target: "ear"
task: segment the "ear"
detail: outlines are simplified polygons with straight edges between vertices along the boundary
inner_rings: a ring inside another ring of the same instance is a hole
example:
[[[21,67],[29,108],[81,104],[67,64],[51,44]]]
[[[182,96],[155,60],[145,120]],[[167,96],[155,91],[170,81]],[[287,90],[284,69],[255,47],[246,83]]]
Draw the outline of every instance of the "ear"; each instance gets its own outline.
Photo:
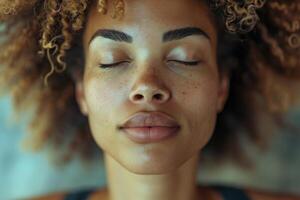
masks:
[[[86,116],[87,116],[88,111],[87,106],[85,95],[84,91],[83,82],[82,80],[77,80],[75,84],[76,85],[75,88],[75,92],[76,100],[78,104],[82,114]]]
[[[219,114],[223,109],[228,97],[230,84],[229,85],[229,80],[230,78],[228,74],[229,73],[224,72],[220,77],[220,82],[218,94],[218,101],[217,110]]]

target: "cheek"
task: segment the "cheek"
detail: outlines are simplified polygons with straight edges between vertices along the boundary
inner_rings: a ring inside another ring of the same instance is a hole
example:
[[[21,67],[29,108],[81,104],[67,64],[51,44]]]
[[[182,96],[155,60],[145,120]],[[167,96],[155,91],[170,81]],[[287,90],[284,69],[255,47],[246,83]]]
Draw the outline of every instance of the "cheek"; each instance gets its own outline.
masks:
[[[206,145],[212,134],[214,129],[217,115],[217,98],[218,84],[215,78],[202,80],[201,82],[197,82],[189,83],[189,86],[186,85],[185,90],[181,92],[180,104],[185,107],[181,109],[186,120],[186,126],[188,130],[185,131],[190,135],[188,135],[186,143],[189,150],[191,152],[199,151],[205,145]]]
[[[96,69],[90,67],[90,69],[87,69],[84,78],[84,87],[86,102],[87,100],[88,111],[90,115],[93,115],[93,117],[99,117],[104,116],[108,121],[113,111],[117,104],[118,106],[125,96],[124,92],[125,86],[124,82],[119,75],[111,72],[100,72]]]
[[[113,110],[119,105],[122,100],[122,96],[125,97],[122,93],[122,88],[121,84],[116,81],[110,81],[102,77],[96,77],[94,78],[87,78],[85,82],[85,93],[86,101],[88,109],[88,114],[89,122],[92,134],[97,143],[102,147],[104,147],[106,143],[114,142],[108,137],[114,133],[111,132],[115,131],[116,125],[114,119],[115,118]]]
[[[96,79],[91,79],[85,82],[85,95],[87,103],[88,108],[89,116],[97,114],[98,117],[101,117],[102,115],[107,114],[106,111],[110,110],[110,106],[112,105],[115,98],[114,97],[115,92],[114,91],[112,86],[108,88],[106,84],[101,81],[97,81]]]

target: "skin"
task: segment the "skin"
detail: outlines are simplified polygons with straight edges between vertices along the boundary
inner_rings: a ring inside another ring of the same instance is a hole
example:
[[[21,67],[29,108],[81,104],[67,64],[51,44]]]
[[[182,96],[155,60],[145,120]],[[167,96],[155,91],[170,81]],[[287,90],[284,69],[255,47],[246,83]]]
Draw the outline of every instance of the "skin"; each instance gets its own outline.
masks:
[[[96,5],[92,7],[88,17],[83,40],[86,62],[82,78],[78,78],[76,85],[76,97],[82,113],[88,117],[93,137],[103,151],[106,165],[108,187],[92,194],[88,200],[122,200],[126,199],[137,200],[183,200],[201,199],[210,200],[221,200],[221,195],[208,187],[196,187],[196,176],[198,168],[198,159],[202,149],[207,143],[212,135],[218,113],[222,110],[228,94],[228,77],[218,71],[216,52],[217,44],[217,34],[212,15],[205,3],[198,0],[173,0],[171,4],[167,1],[149,0],[127,0],[125,10],[125,16],[120,20],[110,18],[111,12],[103,16],[97,12]],[[140,111],[161,111],[173,117],[182,126],[176,137],[155,143],[145,144],[134,143],[122,134],[117,128],[132,115]],[[162,43],[162,35],[167,31],[190,26],[200,28],[208,35],[209,39],[199,35],[194,35],[178,40]],[[132,43],[118,42],[99,36],[93,36],[100,29],[112,29],[125,32],[132,37]],[[250,199],[261,200],[297,200],[297,197],[259,192],[249,189],[245,189]],[[198,66],[187,66],[169,61],[171,60],[202,60]],[[57,200],[64,199],[65,193],[36,198],[36,200]],[[126,60],[126,62],[113,68],[101,69],[98,65],[102,63],[108,64]],[[153,98],[159,93],[161,98]],[[113,10],[110,4],[108,11]]]
[[[228,78],[219,74],[216,55],[217,43],[217,34],[212,15],[204,2],[196,0],[174,0],[171,4],[166,1],[159,1],[147,0],[143,1],[131,0],[126,2],[124,18],[120,20],[112,19],[109,12],[105,17],[97,12],[96,6],[93,6],[89,14],[83,40],[86,60],[83,78],[77,82],[76,95],[82,113],[88,117],[93,137],[104,153],[108,177],[110,199],[116,200],[121,199],[154,199],[159,200],[174,199],[194,199],[198,197],[196,189],[196,176],[199,153],[209,140],[214,130],[217,115],[222,109],[227,97],[228,85]],[[131,141],[116,128],[138,111],[161,111],[173,117],[182,126],[176,137],[154,143],[140,144]],[[202,35],[193,35],[177,40],[162,43],[162,37],[165,32],[185,27],[196,27],[202,29],[210,39]],[[132,43],[118,42],[100,36],[92,37],[100,29],[111,29],[124,32],[132,37]],[[99,68],[100,63],[115,63],[122,61],[126,62],[112,68],[103,69]],[[191,61],[201,61],[197,66],[189,66],[170,60]],[[156,94],[160,94],[160,99],[154,98]],[[139,94],[143,98],[136,98]]]

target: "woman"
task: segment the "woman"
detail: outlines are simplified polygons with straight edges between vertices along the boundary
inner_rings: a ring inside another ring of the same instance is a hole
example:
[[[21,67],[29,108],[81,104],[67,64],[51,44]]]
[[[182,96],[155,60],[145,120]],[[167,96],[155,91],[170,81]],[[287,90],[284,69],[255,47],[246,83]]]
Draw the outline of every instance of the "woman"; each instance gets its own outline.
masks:
[[[3,69],[3,84],[7,85],[6,89],[13,94],[16,108],[21,108],[34,102],[37,108],[32,125],[31,147],[39,148],[45,144],[55,147],[63,147],[72,137],[76,138],[69,145],[68,153],[80,152],[86,157],[94,151],[93,141],[102,149],[108,176],[108,189],[97,191],[76,193],[77,197],[92,199],[107,199],[112,200],[125,199],[175,199],[183,200],[194,199],[278,199],[284,198],[300,199],[296,197],[272,195],[251,190],[209,186],[197,186],[195,181],[198,164],[199,154],[215,132],[211,149],[220,156],[224,156],[225,152],[233,152],[235,143],[231,139],[236,133],[230,124],[235,119],[239,119],[243,126],[249,128],[248,134],[257,140],[253,127],[255,91],[259,91],[265,98],[268,105],[281,105],[282,101],[267,102],[273,98],[272,92],[268,92],[273,85],[267,85],[265,78],[281,76],[286,79],[297,78],[299,62],[296,58],[299,53],[299,26],[289,33],[284,22],[299,20],[299,3],[292,1],[232,1],[175,0],[171,1],[135,0],[98,1],[33,0],[25,2],[15,1],[2,1],[1,19],[5,24],[8,37],[2,44],[1,62],[7,67]],[[259,8],[265,20],[257,25],[256,32],[245,37],[245,42],[236,41],[222,31],[224,26],[228,32],[245,34],[251,31],[257,23]],[[47,196],[51,199],[71,199],[70,193]],[[220,137],[232,142],[225,145],[220,144]],[[245,110],[238,109],[246,105]],[[274,32],[267,30],[272,27]],[[227,109],[225,103],[228,99]]]

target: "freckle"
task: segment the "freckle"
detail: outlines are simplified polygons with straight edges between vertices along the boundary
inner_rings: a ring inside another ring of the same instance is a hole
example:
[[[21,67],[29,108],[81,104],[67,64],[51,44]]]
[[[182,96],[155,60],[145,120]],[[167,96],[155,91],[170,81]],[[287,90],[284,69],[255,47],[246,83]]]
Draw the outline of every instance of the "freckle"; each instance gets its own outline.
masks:
[[[185,95],[187,93],[183,91],[182,94]]]

